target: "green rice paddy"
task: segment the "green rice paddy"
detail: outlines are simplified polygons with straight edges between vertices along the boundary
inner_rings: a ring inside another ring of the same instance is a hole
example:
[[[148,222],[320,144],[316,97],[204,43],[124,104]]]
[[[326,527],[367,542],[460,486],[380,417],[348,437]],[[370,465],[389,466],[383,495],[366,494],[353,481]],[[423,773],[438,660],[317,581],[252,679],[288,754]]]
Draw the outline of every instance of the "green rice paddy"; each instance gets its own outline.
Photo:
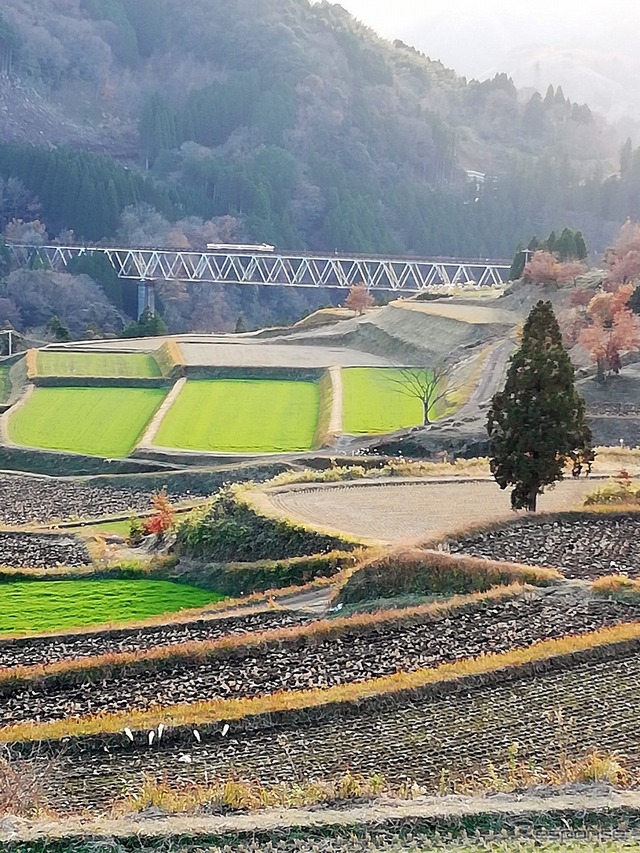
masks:
[[[164,389],[140,388],[118,388],[38,387],[24,404],[11,415],[9,422],[9,437],[15,443],[39,448],[74,452],[83,454],[117,458],[127,456],[135,446],[166,393]]]
[[[265,380],[214,380],[188,381],[162,422],[155,442],[158,446],[192,450],[246,453],[304,451],[312,448],[318,420],[319,388],[315,382]]]
[[[390,368],[350,368],[342,371],[343,391],[343,432],[348,435],[377,434],[392,432],[400,429],[423,424],[422,402],[408,394],[393,380],[400,377],[400,371]]]
[[[198,588],[166,581],[138,580],[74,580],[70,581],[51,581],[13,582],[0,585],[0,634],[39,632],[114,622],[135,621],[166,613],[173,613],[184,609],[199,608],[225,598],[216,593]]]
[[[161,376],[160,368],[153,356],[143,353],[93,352],[52,352],[40,349],[37,356],[37,371],[39,376],[82,377],[99,378],[103,377],[124,378],[153,378]]]

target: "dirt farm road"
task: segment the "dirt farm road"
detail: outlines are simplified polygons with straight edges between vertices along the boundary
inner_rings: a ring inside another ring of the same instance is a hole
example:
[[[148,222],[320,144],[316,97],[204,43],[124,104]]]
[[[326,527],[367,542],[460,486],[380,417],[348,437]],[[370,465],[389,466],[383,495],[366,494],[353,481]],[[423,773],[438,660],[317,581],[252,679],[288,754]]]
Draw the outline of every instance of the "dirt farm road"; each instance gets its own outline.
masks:
[[[479,524],[512,517],[509,492],[500,490],[493,479],[461,479],[442,481],[400,481],[344,483],[314,486],[307,485],[272,491],[265,496],[277,512],[307,524],[371,540],[391,543],[410,542],[439,536],[469,524]],[[581,505],[585,495],[596,487],[598,481],[592,479],[568,480],[562,482],[542,496],[539,501],[540,511],[554,511],[574,509]]]

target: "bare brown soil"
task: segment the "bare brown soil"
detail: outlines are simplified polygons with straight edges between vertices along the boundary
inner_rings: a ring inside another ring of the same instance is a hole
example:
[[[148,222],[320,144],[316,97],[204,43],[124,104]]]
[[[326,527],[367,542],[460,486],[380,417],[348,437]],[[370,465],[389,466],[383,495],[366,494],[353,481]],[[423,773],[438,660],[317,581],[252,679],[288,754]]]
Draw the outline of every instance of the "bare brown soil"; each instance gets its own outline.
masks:
[[[560,519],[528,518],[500,529],[480,532],[449,543],[450,551],[495,560],[503,560],[558,568],[567,578],[589,580],[609,575],[622,575],[634,578],[640,577],[640,567],[637,556],[637,544],[640,533],[640,515],[608,515],[583,518]]]
[[[123,735],[123,748],[74,756],[58,756],[56,770],[44,781],[51,803],[65,812],[82,807],[104,807],[123,794],[123,781],[129,793],[139,789],[145,774],[171,783],[186,779],[200,781],[230,774],[247,779],[259,779],[266,784],[326,778],[347,769],[365,774],[382,773],[391,784],[411,778],[434,793],[441,787],[444,773],[445,786],[473,773],[486,779],[491,761],[498,775],[507,773],[514,748],[518,760],[533,766],[556,766],[563,752],[577,759],[595,748],[636,756],[640,747],[637,710],[640,693],[640,662],[636,651],[612,659],[578,664],[566,670],[542,672],[504,683],[453,692],[440,697],[417,698],[403,707],[350,708],[348,713],[324,720],[296,718],[289,726],[282,723],[250,731],[229,730],[205,733],[190,746],[162,744],[153,748],[129,748]]]
[[[351,483],[317,487],[295,488],[268,494],[268,500],[276,510],[295,520],[339,532],[378,541],[405,542],[424,540],[445,534],[465,525],[486,523],[513,517],[508,491],[501,491],[494,481],[489,479],[482,481],[389,483]],[[541,511],[561,511],[579,507],[587,493],[593,490],[595,481],[582,479],[564,481],[541,497],[539,507]]]
[[[489,601],[441,615],[427,615],[411,622],[391,621],[354,629],[344,628],[338,635],[299,640],[279,640],[214,656],[167,660],[132,667],[113,666],[103,672],[64,673],[42,682],[32,682],[22,687],[3,685],[0,707],[0,723],[5,725],[26,721],[44,721],[118,710],[141,709],[220,698],[241,698],[269,694],[283,690],[325,688],[455,661],[529,646],[537,641],[590,632],[600,628],[640,619],[640,606],[570,594],[561,589],[493,602]]]

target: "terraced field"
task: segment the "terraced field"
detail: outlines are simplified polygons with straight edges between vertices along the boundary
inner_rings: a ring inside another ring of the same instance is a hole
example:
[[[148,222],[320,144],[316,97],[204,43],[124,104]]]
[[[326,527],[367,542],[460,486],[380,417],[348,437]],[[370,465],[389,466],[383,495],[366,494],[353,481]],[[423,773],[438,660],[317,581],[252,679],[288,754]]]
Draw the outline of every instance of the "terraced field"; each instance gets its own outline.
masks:
[[[124,628],[101,631],[93,629],[88,632],[74,635],[9,639],[0,639],[0,669],[51,663],[63,660],[71,660],[106,654],[129,652],[179,645],[189,642],[212,640],[225,636],[241,636],[273,628],[282,628],[305,623],[305,618],[285,610],[276,610],[207,619],[130,629]]]
[[[72,678],[68,684],[62,676],[53,684],[29,684],[27,688],[5,686],[0,718],[3,725],[37,719],[43,721],[83,715],[124,706],[134,710],[207,699],[258,696],[283,690],[321,688],[361,681],[402,671],[406,672],[489,653],[525,647],[537,641],[592,631],[598,628],[640,619],[640,606],[589,599],[573,601],[562,594],[544,593],[455,611],[443,618],[426,618],[377,624],[368,630],[343,630],[337,635],[309,639],[266,639],[260,646],[239,647],[231,652],[187,657],[180,660],[155,661],[152,666],[112,666],[99,681],[90,675]]]
[[[39,376],[81,377],[148,378],[161,377],[161,372],[158,364],[152,355],[144,353],[126,353],[55,351],[39,350],[37,354],[37,372]]]
[[[10,525],[19,525],[27,523],[42,523],[141,512],[150,510],[153,490],[142,488],[91,485],[91,481],[86,482],[16,474],[0,474],[0,521]],[[175,502],[186,501],[198,496],[189,491],[171,489],[170,480],[168,486],[171,498]]]
[[[510,523],[499,529],[482,532],[450,542],[449,548],[452,552],[493,559],[559,568],[567,578],[582,579],[593,579],[606,575],[621,574],[634,578],[640,577],[640,565],[637,558],[637,544],[640,533],[640,517],[610,514],[605,517],[592,516],[587,518],[548,520],[525,519]]]
[[[349,435],[389,433],[399,429],[423,424],[423,413],[421,401],[408,394],[404,386],[397,384],[401,377],[400,371],[393,369],[369,368],[350,368],[342,371],[343,391],[343,432]]]
[[[268,494],[269,502],[286,516],[305,523],[344,532],[351,535],[392,542],[408,542],[444,535],[458,527],[512,518],[509,493],[498,488],[493,480],[471,482],[434,482],[402,483],[391,481],[375,484],[346,483],[320,487],[307,486]],[[540,498],[539,504],[542,511],[570,510],[581,505],[585,495],[594,488],[594,483],[587,480],[566,480]]]
[[[491,761],[497,773],[507,772],[515,743],[517,760],[535,767],[545,762],[556,767],[560,750],[577,757],[596,747],[635,756],[640,748],[637,708],[640,697],[640,658],[634,653],[612,661],[592,662],[496,685],[454,692],[439,698],[414,699],[406,706],[349,708],[325,719],[298,714],[288,727],[281,724],[247,731],[232,729],[225,738],[219,732],[198,742],[165,745],[162,749],[115,750],[83,753],[81,759],[62,755],[56,759],[58,768],[45,783],[51,799],[61,810],[81,806],[103,807],[122,794],[122,779],[126,779],[129,792],[138,790],[145,775],[176,783],[185,776],[185,754],[188,760],[188,778],[199,780],[232,774],[269,783],[302,779],[323,779],[346,769],[366,774],[383,773],[389,781],[415,780],[434,792],[442,782],[442,770],[447,784],[474,774],[487,775]]]
[[[264,380],[202,380],[188,381],[161,423],[155,442],[158,446],[189,450],[218,451],[241,453],[261,453],[310,450],[313,446],[318,419],[319,388],[316,382]]]
[[[164,389],[107,387],[103,388],[80,387],[40,387],[35,389],[27,401],[13,412],[9,420],[9,437],[14,443],[25,446],[115,458],[127,456],[135,446],[151,418],[166,394]]]
[[[85,543],[71,534],[51,535],[42,535],[9,531],[0,531],[0,565],[15,568],[27,568],[52,569],[60,566],[69,567],[82,566],[90,564],[91,560]]]
[[[223,596],[195,587],[158,580],[90,580],[14,582],[3,584],[0,599],[0,634],[49,631],[112,622],[141,620],[155,615],[173,613],[184,609],[197,608],[221,600]]]
[[[558,766],[559,756],[583,757],[592,747],[635,756],[640,750],[636,713],[640,692],[640,601],[597,598],[581,580],[594,576],[593,565],[633,572],[633,547],[640,523],[633,513],[515,521],[500,529],[451,542],[453,551],[475,549],[479,555],[558,565],[577,582],[555,577],[553,587],[496,589],[451,604],[442,601],[392,613],[330,618],[319,622],[287,610],[240,611],[141,627],[91,631],[90,624],[140,619],[215,602],[216,593],[163,581],[102,581],[10,583],[1,588],[0,632],[88,626],[67,635],[0,640],[0,741],[10,740],[14,761],[29,760],[42,778],[48,805],[63,812],[106,808],[154,779],[179,786],[231,775],[268,784],[326,779],[346,772],[383,775],[392,786],[413,780],[430,792],[512,772],[514,763],[528,771]],[[353,500],[353,512],[384,531],[417,513],[413,494],[427,501],[419,516],[423,537],[452,524],[451,505],[462,515],[470,505],[482,518],[509,515],[494,500],[509,497],[486,481],[472,483],[398,484],[371,487],[345,486],[284,492],[284,501],[317,494],[335,518]],[[52,512],[85,514],[100,506],[101,488],[73,483],[31,479],[25,491],[22,510],[12,509],[14,519],[33,510],[46,519]],[[0,531],[0,560],[47,564],[89,559],[82,542],[70,536],[50,537]],[[543,498],[559,507],[574,502],[590,484],[570,481]],[[149,493],[111,488],[104,491],[106,508],[135,504]],[[8,502],[19,497],[21,478],[0,477]],[[378,516],[361,502],[361,494],[376,494]],[[447,559],[461,571],[472,571],[473,561]]]

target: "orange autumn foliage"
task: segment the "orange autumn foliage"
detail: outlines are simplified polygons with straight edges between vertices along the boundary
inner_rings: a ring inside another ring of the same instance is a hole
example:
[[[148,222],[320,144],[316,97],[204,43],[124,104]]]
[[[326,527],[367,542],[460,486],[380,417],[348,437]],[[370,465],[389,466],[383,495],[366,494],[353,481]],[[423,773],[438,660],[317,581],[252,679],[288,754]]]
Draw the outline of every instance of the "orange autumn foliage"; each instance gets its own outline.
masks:
[[[165,488],[155,494],[152,499],[152,504],[155,511],[153,515],[144,520],[143,525],[143,530],[146,535],[153,535],[161,536],[173,528],[175,513],[175,508],[171,505]]]

